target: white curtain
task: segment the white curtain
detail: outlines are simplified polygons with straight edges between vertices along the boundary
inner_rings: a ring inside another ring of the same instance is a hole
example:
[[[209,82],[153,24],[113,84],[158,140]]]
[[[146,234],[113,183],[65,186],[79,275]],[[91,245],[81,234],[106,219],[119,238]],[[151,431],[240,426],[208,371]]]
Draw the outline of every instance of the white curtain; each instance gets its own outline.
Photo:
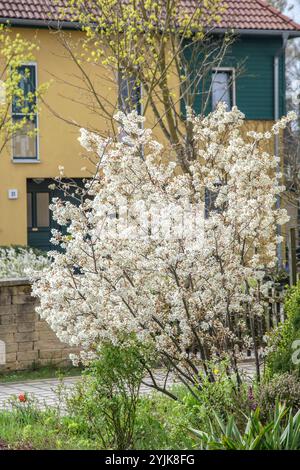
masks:
[[[212,106],[214,110],[219,102],[225,102],[229,110],[232,106],[231,97],[231,73],[227,72],[216,72],[213,74],[212,91]]]

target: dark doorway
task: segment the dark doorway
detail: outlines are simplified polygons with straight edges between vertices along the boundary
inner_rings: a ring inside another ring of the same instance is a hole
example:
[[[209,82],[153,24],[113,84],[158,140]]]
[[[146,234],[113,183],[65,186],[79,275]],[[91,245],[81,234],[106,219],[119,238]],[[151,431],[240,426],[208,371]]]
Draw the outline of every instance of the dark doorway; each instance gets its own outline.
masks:
[[[52,179],[35,178],[37,179],[27,179],[27,220],[28,242],[29,246],[42,250],[49,251],[55,247],[50,242],[52,229],[57,227],[57,223],[53,220],[52,213],[49,209],[49,204],[51,204],[53,198],[58,197],[65,200],[64,192],[57,188],[52,190],[48,186],[55,183]],[[80,186],[82,186],[82,179],[75,179],[76,183]]]

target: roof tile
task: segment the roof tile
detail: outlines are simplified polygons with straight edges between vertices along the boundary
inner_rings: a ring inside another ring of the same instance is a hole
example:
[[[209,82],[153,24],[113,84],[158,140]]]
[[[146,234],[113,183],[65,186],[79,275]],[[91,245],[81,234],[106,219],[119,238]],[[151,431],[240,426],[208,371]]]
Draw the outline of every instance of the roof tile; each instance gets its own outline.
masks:
[[[223,28],[261,30],[300,31],[300,25],[278,11],[263,0],[223,0],[227,6],[226,10],[218,27]],[[0,0],[0,18],[4,18],[12,20],[20,20],[24,19],[41,21],[58,20],[60,8],[67,2],[63,0]],[[196,5],[199,5],[199,0],[178,0],[183,10],[188,13],[192,13]]]

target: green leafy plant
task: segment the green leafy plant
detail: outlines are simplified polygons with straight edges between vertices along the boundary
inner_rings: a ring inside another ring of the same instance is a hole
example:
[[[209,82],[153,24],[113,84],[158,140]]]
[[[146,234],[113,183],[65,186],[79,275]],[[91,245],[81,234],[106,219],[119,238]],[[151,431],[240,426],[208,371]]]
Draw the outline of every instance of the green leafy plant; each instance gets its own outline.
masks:
[[[152,449],[156,450],[161,449],[170,449],[174,450],[185,449],[194,449],[196,442],[195,437],[185,431],[192,422],[193,426],[198,426],[199,422],[198,413],[199,403],[186,393],[186,389],[182,386],[177,386],[176,394],[181,399],[176,401],[157,392],[150,395],[141,396],[138,403],[134,439],[135,449],[143,449],[147,450]]]
[[[242,384],[238,382],[235,374],[228,374],[228,363],[224,361],[216,365],[211,364],[210,369],[214,376],[214,382],[211,382],[205,374],[200,374],[199,381],[202,385],[195,392],[197,399],[194,398],[192,394],[187,394],[182,398],[188,407],[193,407],[197,412],[197,416],[206,427],[207,418],[212,417],[216,411],[222,417],[229,415],[235,415],[236,419],[241,425],[245,420],[243,413],[249,413],[253,407],[255,400],[252,391],[249,394],[249,386],[245,380]],[[256,383],[253,387],[256,388]]]
[[[199,440],[199,448],[209,450],[300,450],[300,410],[295,414],[284,405],[277,404],[274,411],[272,419],[265,424],[261,420],[259,407],[248,417],[244,430],[241,432],[233,415],[224,421],[216,412],[214,415],[214,419],[209,421],[210,427],[210,432],[206,432],[193,429],[191,431]]]
[[[300,408],[300,382],[299,377],[295,374],[285,373],[283,374],[275,375],[271,380],[260,385],[257,396],[258,405],[261,411],[261,416],[266,419],[270,418],[270,413],[273,413],[276,406],[276,402],[279,401],[289,407],[295,414]]]
[[[300,375],[300,364],[294,363],[292,359],[294,351],[293,344],[295,340],[300,340],[300,283],[290,289],[287,294],[284,307],[286,316],[286,320],[273,330],[269,337],[268,345],[270,350],[266,358],[266,375],[271,376],[277,373],[291,372],[294,371]]]
[[[144,375],[144,367],[140,360],[140,350],[134,345],[123,347],[106,344],[101,348],[99,360],[95,361],[90,368],[86,371],[84,380],[78,384],[75,392],[67,401],[69,416],[74,420],[70,425],[75,432],[84,431],[88,435],[99,439],[103,448],[129,449],[133,447],[136,412],[141,382]]]
[[[14,415],[16,419],[20,424],[25,425],[31,424],[36,421],[37,421],[40,415],[40,412],[38,408],[36,399],[32,396],[25,393],[21,393],[18,395],[13,395],[8,401]]]

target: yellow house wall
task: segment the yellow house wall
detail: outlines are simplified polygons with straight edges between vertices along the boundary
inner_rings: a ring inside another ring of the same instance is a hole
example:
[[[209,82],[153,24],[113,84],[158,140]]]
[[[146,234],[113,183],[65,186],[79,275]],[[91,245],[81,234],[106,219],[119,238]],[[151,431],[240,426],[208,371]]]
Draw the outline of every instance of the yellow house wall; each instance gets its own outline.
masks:
[[[84,166],[88,166],[87,161],[82,158],[84,152],[78,141],[78,127],[69,124],[56,117],[42,102],[39,117],[39,161],[32,163],[12,162],[11,146],[8,146],[4,154],[0,156],[0,245],[27,244],[27,215],[26,182],[28,178],[50,178],[58,175],[58,169],[60,165],[64,166],[66,177],[79,178],[89,175],[80,169]],[[80,91],[78,87],[70,87],[67,82],[76,83],[78,72],[71,60],[67,60],[56,34],[50,34],[47,29],[36,30],[21,28],[20,32],[25,38],[33,40],[35,36],[40,49],[36,54],[38,80],[39,84],[53,80],[44,98],[56,114],[89,128],[94,127],[106,133],[111,125],[104,117],[76,103],[79,99]],[[117,103],[116,87],[114,87],[110,78],[105,76],[105,72],[99,74],[99,67],[94,75],[101,94],[108,97],[112,104]],[[272,126],[272,121],[249,121],[245,125],[246,130],[253,129],[264,132]],[[14,200],[8,199],[8,189],[18,189],[18,199]],[[178,90],[178,80],[172,75],[170,86]],[[149,111],[148,124],[153,125],[155,117]],[[160,138],[159,126],[155,126],[155,137]],[[75,39],[79,32],[71,32]],[[88,73],[93,76],[93,66]],[[273,151],[271,142],[269,152]],[[65,99],[67,95],[70,99]]]
[[[23,245],[27,244],[27,236],[26,179],[31,178],[50,178],[59,175],[58,165],[64,166],[66,177],[83,177],[89,175],[81,170],[83,166],[89,167],[87,160],[81,158],[84,152],[78,141],[79,129],[54,116],[45,104],[40,103],[41,110],[39,114],[39,161],[27,163],[13,162],[12,158],[11,145],[7,146],[4,153],[0,156],[0,245],[19,244]],[[34,40],[40,45],[40,50],[35,55],[37,66],[38,84],[52,81],[50,86],[44,98],[57,114],[87,127],[96,126],[101,129],[106,127],[106,120],[99,115],[93,116],[90,110],[78,105],[70,99],[66,100],[64,95],[78,100],[79,90],[70,88],[67,83],[71,81],[75,83],[78,72],[71,60],[67,60],[55,34],[51,34],[47,29],[34,30],[22,28],[19,31],[24,38]],[[8,199],[8,189],[18,189],[18,199],[14,200]],[[108,89],[107,82],[97,75],[98,86],[104,90]],[[72,35],[81,34],[72,31]]]

